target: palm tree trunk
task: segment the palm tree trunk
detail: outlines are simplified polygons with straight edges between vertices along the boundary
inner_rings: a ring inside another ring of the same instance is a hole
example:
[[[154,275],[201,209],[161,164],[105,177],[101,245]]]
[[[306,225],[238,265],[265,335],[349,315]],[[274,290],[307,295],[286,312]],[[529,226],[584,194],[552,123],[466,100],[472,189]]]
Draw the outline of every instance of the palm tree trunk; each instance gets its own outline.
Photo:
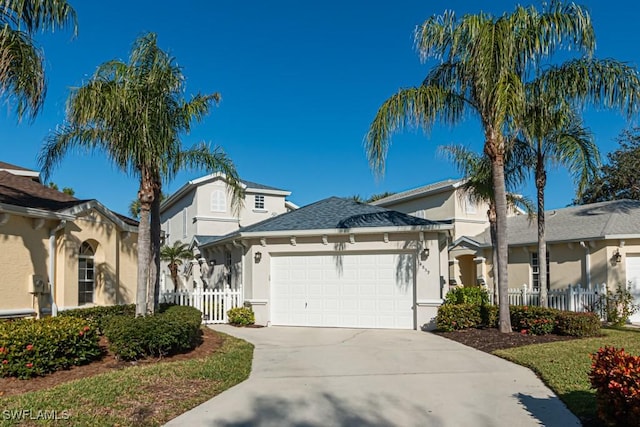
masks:
[[[547,271],[546,254],[545,226],[544,195],[544,191],[546,183],[546,173],[543,161],[539,155],[537,160],[536,169],[537,206],[538,246],[538,271],[540,294],[540,307],[548,307]]]
[[[140,201],[140,211],[138,231],[138,241],[137,245],[138,255],[137,290],[136,295],[136,315],[146,315],[147,307],[147,292],[149,273],[150,247],[150,215],[151,203],[153,199],[153,185],[149,174],[142,170],[142,175],[138,197]]]
[[[178,290],[178,265],[174,262],[169,263],[169,268],[172,280],[174,284],[174,292]]]
[[[499,318],[499,332],[508,333],[512,332],[510,317],[508,294],[508,251],[507,228],[507,208],[506,191],[504,171],[504,143],[500,140],[501,138],[495,131],[489,130],[487,140],[485,144],[485,150],[491,161],[496,211],[496,233],[498,269]]]
[[[159,286],[160,256],[161,239],[160,236],[160,206],[161,200],[160,193],[160,183],[156,180],[153,190],[154,192],[154,198],[151,207],[151,215],[150,226],[151,234],[150,239],[151,243],[150,248],[149,285],[147,291],[147,312],[154,313],[158,309],[159,303]]]
[[[492,254],[493,276],[493,293],[492,297],[494,298],[493,303],[497,306],[499,303],[498,292],[497,292],[499,280],[498,267],[497,244],[497,238],[496,234],[497,226],[496,210],[494,201],[490,201],[489,206],[488,214]]]

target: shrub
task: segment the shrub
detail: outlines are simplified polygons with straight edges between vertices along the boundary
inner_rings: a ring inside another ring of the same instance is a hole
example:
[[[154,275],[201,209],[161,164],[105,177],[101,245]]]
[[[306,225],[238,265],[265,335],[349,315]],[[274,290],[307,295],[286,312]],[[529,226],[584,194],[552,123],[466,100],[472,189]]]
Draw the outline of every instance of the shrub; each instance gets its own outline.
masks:
[[[255,322],[255,316],[251,308],[245,307],[237,307],[227,311],[228,320],[231,325],[242,326],[253,325]]]
[[[613,347],[606,347],[591,355],[593,364],[589,376],[592,387],[596,390],[596,398],[599,418],[607,424],[625,426],[640,426],[640,357],[628,354],[622,349],[618,350]]]
[[[446,331],[451,331],[472,328],[480,326],[482,324],[482,320],[480,306],[473,304],[443,304],[438,309],[438,313],[436,317],[436,326],[439,330]]]
[[[600,335],[601,323],[599,317],[594,313],[580,313],[574,312],[562,311],[557,314],[556,321],[556,329],[559,334],[580,337],[591,337]]]
[[[20,378],[27,378],[35,376],[40,376],[76,365],[81,365],[97,358],[101,355],[96,328],[88,324],[85,320],[67,317],[51,317],[38,320],[26,319],[7,322],[0,322],[0,377],[12,376]]]
[[[128,305],[100,306],[61,311],[58,316],[61,317],[72,317],[82,319],[94,326],[98,329],[98,333],[102,334],[104,330],[106,323],[113,316],[135,316],[135,304],[130,304]]]
[[[481,318],[482,320],[482,325],[491,328],[497,328],[499,319],[499,307],[492,305],[484,305],[480,307]]]
[[[110,348],[118,358],[125,360],[134,360],[150,356],[160,357],[174,354],[195,348],[201,339],[201,323],[202,315],[200,311],[192,307],[180,306],[168,306],[161,312],[143,317],[113,316],[106,326],[104,333],[110,344]]]
[[[489,295],[485,288],[479,287],[454,287],[446,295],[444,304],[464,304],[487,305],[489,304]]]
[[[559,310],[534,306],[510,306],[510,313],[512,328],[516,331],[533,335],[545,335],[553,332],[555,328],[555,321]]]
[[[595,307],[599,310],[603,312],[607,321],[615,326],[622,326],[627,322],[629,317],[639,310],[639,306],[634,304],[634,298],[627,287],[619,283],[616,288],[615,292],[609,292],[605,295],[601,295]]]

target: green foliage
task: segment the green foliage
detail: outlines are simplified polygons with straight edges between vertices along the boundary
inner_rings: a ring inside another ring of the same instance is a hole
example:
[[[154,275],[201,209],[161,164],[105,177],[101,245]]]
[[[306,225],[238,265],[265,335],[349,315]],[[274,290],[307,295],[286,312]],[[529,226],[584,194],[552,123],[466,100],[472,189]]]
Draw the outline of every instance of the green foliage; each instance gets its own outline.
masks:
[[[76,365],[81,365],[97,358],[101,355],[96,328],[91,326],[84,319],[65,317],[51,317],[38,320],[28,319],[0,322],[0,376],[4,377],[9,376],[24,378],[40,376]]]
[[[114,316],[126,316],[133,317],[135,314],[135,304],[129,304],[127,305],[101,306],[67,310],[59,312],[57,317],[71,317],[81,319],[96,327],[99,334],[102,334],[107,322]]]
[[[227,311],[228,320],[231,325],[239,326],[243,326],[252,325],[255,323],[255,316],[251,308],[245,307],[237,307]]]
[[[124,360],[134,360],[150,356],[160,357],[174,354],[194,348],[199,342],[201,335],[201,328],[202,315],[200,311],[192,307],[178,306],[166,306],[164,311],[143,317],[132,317],[118,316],[112,317],[106,326],[104,333],[110,344],[110,348],[116,356]]]
[[[596,305],[596,310],[604,312],[605,316],[607,322],[615,326],[620,326],[625,325],[631,315],[638,311],[640,307],[634,304],[634,298],[627,287],[619,283],[616,288],[615,292],[608,292],[604,295],[601,295],[599,300]]]
[[[555,309],[546,308],[534,306],[510,306],[510,314],[512,326],[515,331],[527,334],[536,335],[544,335],[552,333],[555,328],[557,315],[559,311]]]
[[[499,319],[499,307],[494,305],[487,305],[489,304],[480,306],[480,310],[482,322],[482,326],[493,328],[497,328]]]
[[[600,335],[601,331],[601,322],[598,316],[594,313],[580,313],[574,312],[562,311],[557,314],[556,321],[556,330],[558,334],[579,337],[592,337]]]
[[[596,398],[599,418],[607,425],[618,426],[640,426],[640,357],[628,354],[622,349],[618,350],[614,347],[605,346],[592,356],[592,366],[589,376],[592,386],[596,391]]]
[[[489,304],[489,294],[483,287],[453,287],[446,295],[444,303],[447,304],[469,304],[484,305]]]

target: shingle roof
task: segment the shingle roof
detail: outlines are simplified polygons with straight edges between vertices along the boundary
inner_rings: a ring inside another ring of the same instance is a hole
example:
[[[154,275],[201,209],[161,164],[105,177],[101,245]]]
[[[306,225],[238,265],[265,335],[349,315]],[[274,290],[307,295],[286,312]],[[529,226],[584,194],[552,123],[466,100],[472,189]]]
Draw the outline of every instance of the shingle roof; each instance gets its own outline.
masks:
[[[211,242],[226,239],[244,233],[266,233],[278,231],[315,230],[385,227],[414,226],[419,227],[439,225],[449,225],[450,221],[433,221],[422,219],[402,213],[371,205],[357,202],[349,199],[330,197],[290,212],[273,217],[252,225],[240,228],[239,230],[218,238],[214,238]]]
[[[247,186],[249,188],[264,190],[283,191],[287,191],[282,189],[250,181],[245,180],[241,180],[241,182]]]
[[[383,206],[398,201],[418,197],[426,193],[431,193],[451,187],[460,182],[460,179],[450,179],[434,183],[424,186],[398,193],[392,195],[372,202],[373,205]]]
[[[197,241],[199,245],[202,245],[207,244],[220,239],[222,236],[202,235],[195,235],[194,237]]]
[[[0,202],[17,206],[34,208],[52,211],[58,211],[84,202],[83,200],[79,200],[72,196],[45,186],[26,177],[15,175],[5,171],[0,171]]]
[[[37,172],[37,171],[19,166],[4,162],[0,161],[0,169],[6,169],[15,170],[26,171]]]
[[[600,239],[606,236],[640,235],[640,201],[630,200],[616,200],[586,205],[574,206],[545,212],[545,234],[547,242],[556,242]],[[508,218],[508,245],[515,245],[532,244],[537,242],[537,222],[534,217],[530,222],[527,216],[522,215]],[[488,230],[472,239],[484,244],[490,244],[490,238]]]

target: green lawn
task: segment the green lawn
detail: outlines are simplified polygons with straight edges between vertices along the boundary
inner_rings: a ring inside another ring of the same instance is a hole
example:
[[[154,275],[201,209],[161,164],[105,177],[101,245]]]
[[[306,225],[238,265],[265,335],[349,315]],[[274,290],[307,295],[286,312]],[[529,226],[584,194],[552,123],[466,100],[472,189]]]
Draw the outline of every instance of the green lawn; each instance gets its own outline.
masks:
[[[51,389],[0,399],[0,426],[19,425],[136,426],[155,426],[160,425],[246,379],[250,372],[254,346],[246,342],[226,335],[221,350],[204,359],[166,363],[137,367],[133,367],[64,384]],[[51,416],[54,412],[59,418],[68,417],[68,421],[37,421],[32,418]],[[14,411],[31,410],[21,421],[8,419]]]
[[[636,355],[640,354],[640,330],[633,330],[605,329],[603,337],[581,339],[520,347],[504,350],[498,350],[494,354],[524,366],[531,368],[565,403],[570,410],[589,425],[596,419],[596,410],[595,393],[590,387],[588,376],[590,370],[591,362],[589,355],[606,345],[624,349],[628,352]]]

